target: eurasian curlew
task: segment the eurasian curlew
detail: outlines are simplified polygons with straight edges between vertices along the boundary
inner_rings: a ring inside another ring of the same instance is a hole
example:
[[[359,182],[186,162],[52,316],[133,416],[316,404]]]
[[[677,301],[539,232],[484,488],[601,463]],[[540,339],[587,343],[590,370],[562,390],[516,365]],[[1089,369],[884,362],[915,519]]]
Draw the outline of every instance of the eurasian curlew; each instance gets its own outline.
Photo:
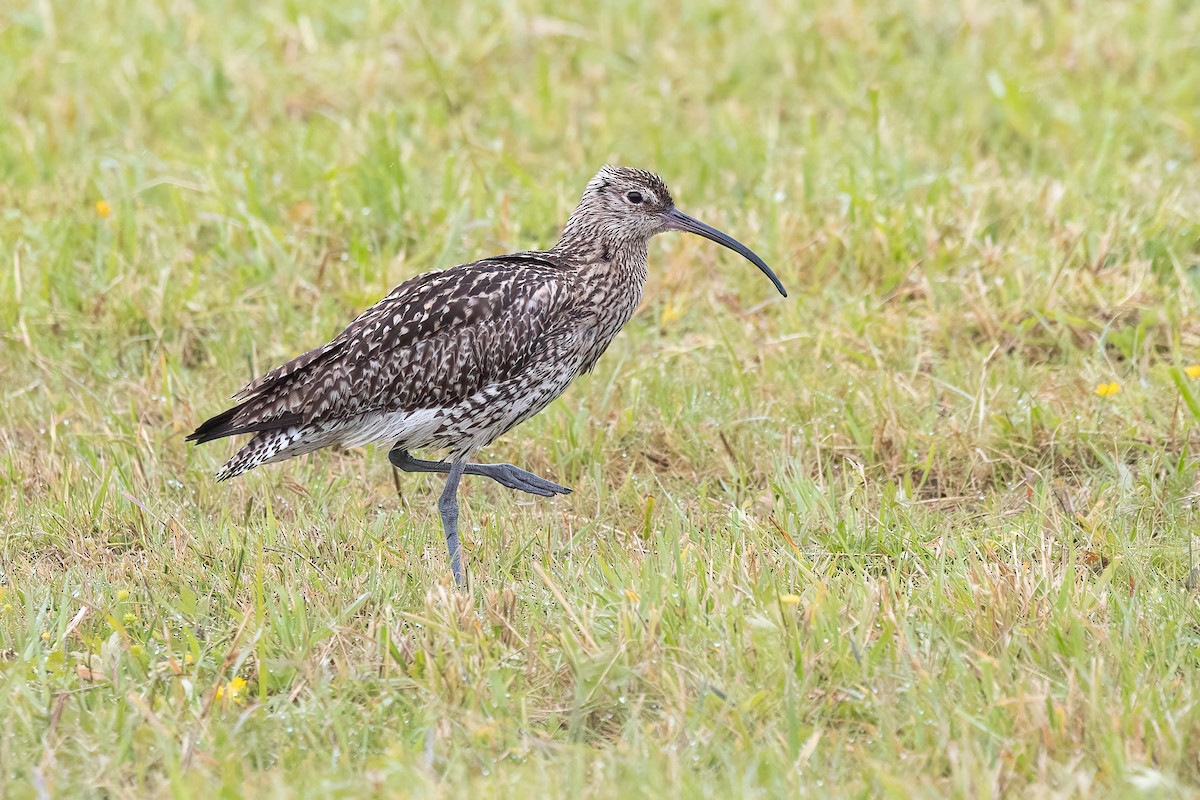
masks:
[[[541,496],[569,493],[570,489],[509,464],[474,464],[468,458],[557,399],[577,376],[590,370],[638,306],[646,277],[648,239],[667,230],[696,233],[737,252],[756,265],[785,297],[787,292],[770,268],[753,252],[734,239],[678,211],[664,182],[652,172],[611,166],[601,169],[587,186],[558,243],[550,250],[518,252],[423,274],[402,283],[330,341],[265,374],[233,396],[240,403],[202,423],[187,439],[199,443],[240,434],[255,434],[217,473],[218,481],[234,477],[265,463],[280,461],[330,445],[353,447],[375,442],[389,443],[389,461],[403,471],[447,474],[438,503],[455,581],[464,584],[458,529],[457,490],[462,474],[486,476],[509,488]],[[447,461],[429,461],[411,457],[410,450],[446,450]]]

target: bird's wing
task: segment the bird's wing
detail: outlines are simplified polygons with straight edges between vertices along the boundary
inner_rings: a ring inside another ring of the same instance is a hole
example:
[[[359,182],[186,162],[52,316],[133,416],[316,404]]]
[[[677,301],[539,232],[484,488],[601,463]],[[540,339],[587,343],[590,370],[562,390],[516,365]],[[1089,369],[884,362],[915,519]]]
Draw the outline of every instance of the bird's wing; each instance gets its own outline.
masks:
[[[188,438],[199,441],[378,411],[403,411],[453,405],[488,385],[517,375],[538,351],[538,342],[570,302],[563,270],[541,253],[519,253],[416,276],[395,288],[388,296],[364,312],[329,343],[304,354],[256,379],[235,396],[243,402],[203,424]]]

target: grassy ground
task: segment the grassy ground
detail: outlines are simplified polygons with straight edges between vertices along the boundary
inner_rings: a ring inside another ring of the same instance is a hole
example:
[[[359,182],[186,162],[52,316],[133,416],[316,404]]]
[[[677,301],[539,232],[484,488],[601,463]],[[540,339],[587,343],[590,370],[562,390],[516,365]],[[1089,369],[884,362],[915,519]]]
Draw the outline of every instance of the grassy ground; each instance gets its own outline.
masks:
[[[613,3],[588,11],[530,0],[460,11],[453,4],[99,0],[15,2],[0,10],[0,791],[2,796],[461,796],[1026,795],[1191,795],[1200,777],[1200,606],[1191,589],[1200,413],[1200,204],[1200,8],[1185,2],[869,2]],[[252,375],[326,339],[400,280],[426,269],[552,241],[589,175],[605,161],[655,168],[672,184],[680,207],[754,246],[793,292],[782,301],[753,267],[701,240],[674,235],[655,241],[645,305],[590,377],[488,452],[576,487],[568,498],[530,503],[489,483],[468,480],[463,500],[472,592],[450,589],[431,477],[393,478],[382,451],[325,452],[218,486],[210,477],[231,446],[187,447],[182,437]]]

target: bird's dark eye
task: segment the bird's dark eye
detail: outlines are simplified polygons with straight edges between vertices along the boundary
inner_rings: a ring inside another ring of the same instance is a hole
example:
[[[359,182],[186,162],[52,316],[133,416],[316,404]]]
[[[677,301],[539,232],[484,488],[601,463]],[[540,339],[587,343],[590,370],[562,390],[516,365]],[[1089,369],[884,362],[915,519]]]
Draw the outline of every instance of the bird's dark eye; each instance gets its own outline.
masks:
[[[635,204],[639,204],[643,202],[643,196],[639,192],[635,191],[631,191],[627,193],[626,197],[628,201]]]

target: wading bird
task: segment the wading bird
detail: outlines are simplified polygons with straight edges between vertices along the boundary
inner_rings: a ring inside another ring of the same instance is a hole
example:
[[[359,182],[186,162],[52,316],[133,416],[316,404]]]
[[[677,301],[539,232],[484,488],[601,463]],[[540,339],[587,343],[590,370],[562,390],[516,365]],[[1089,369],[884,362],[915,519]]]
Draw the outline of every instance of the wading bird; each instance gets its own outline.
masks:
[[[647,272],[648,241],[659,233],[675,230],[698,234],[737,252],[758,267],[785,297],[787,292],[767,264],[741,243],[677,210],[665,183],[655,173],[608,165],[592,178],[554,248],[499,256],[420,275],[402,283],[330,341],[261,376],[233,396],[240,403],[202,423],[187,439],[199,443],[244,433],[254,436],[217,471],[217,480],[229,479],[256,467],[334,445],[353,447],[375,442],[390,443],[389,461],[402,471],[442,473],[448,477],[438,502],[453,575],[459,586],[464,584],[459,537],[457,490],[462,474],[486,476],[509,488],[545,497],[568,493],[570,489],[512,465],[470,463],[471,455],[546,407],[579,375],[589,371],[639,305]],[[446,461],[417,460],[410,450],[447,450]]]

